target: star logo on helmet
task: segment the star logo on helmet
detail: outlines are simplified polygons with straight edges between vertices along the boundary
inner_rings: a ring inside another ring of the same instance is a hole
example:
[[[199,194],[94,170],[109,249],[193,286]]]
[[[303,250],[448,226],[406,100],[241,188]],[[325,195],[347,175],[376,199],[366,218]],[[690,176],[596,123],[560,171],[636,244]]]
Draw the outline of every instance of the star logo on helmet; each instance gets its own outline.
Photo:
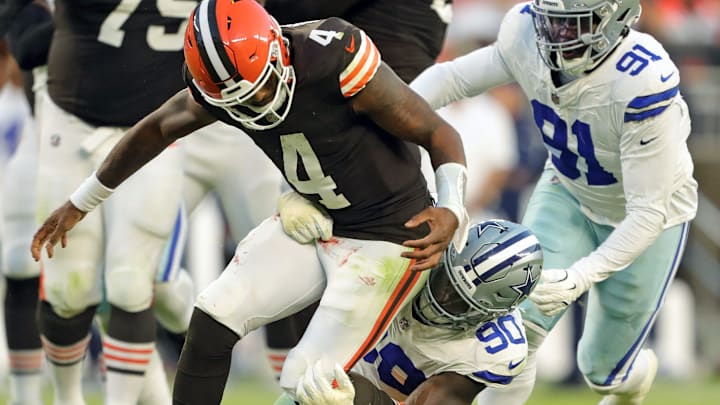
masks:
[[[536,281],[533,277],[532,271],[532,265],[529,264],[522,269],[526,272],[526,278],[524,282],[516,285],[510,286],[513,290],[517,292],[519,297],[525,296],[529,295]]]

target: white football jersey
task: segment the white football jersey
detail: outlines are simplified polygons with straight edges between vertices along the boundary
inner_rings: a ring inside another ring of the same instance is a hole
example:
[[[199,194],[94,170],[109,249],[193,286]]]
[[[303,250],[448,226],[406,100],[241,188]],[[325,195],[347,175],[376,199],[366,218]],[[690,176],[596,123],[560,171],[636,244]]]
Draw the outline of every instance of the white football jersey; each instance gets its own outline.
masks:
[[[696,183],[692,176],[693,164],[685,142],[690,132],[690,121],[687,107],[678,90],[679,72],[660,43],[649,35],[631,30],[628,35],[597,69],[584,77],[558,87],[553,84],[550,71],[541,58],[535,44],[535,32],[529,3],[517,5],[509,11],[502,22],[497,43],[456,59],[432,74],[419,77],[411,86],[436,108],[461,98],[473,96],[501,84],[517,82],[531,103],[534,117],[549,153],[549,164],[553,165],[561,182],[579,201],[588,217],[598,223],[617,226],[632,208],[656,210],[665,216],[664,228],[668,228],[693,218],[696,210]]]
[[[474,96],[499,85],[516,82],[520,86],[530,102],[534,119],[548,151],[548,166],[554,170],[558,181],[577,199],[584,214],[594,222],[615,227],[615,231],[592,253],[573,264],[573,268],[592,273],[594,282],[600,281],[613,272],[623,270],[666,229],[693,219],[697,209],[697,183],[692,176],[693,164],[686,143],[691,128],[688,109],[679,92],[679,72],[660,43],[651,36],[630,29],[627,35],[594,71],[563,85],[556,85],[536,46],[532,12],[528,2],[512,7],[502,22],[496,43],[450,61],[429,67],[410,86],[436,109],[460,99]]]
[[[397,400],[402,401],[425,380],[434,375],[447,372],[454,372],[460,374],[489,386],[501,387],[510,383],[525,366],[527,353],[527,344],[521,316],[519,310],[485,323],[476,329],[467,331],[453,331],[425,325],[413,317],[411,305],[407,305],[396,317],[379,343],[354,366],[353,371],[360,373]]]

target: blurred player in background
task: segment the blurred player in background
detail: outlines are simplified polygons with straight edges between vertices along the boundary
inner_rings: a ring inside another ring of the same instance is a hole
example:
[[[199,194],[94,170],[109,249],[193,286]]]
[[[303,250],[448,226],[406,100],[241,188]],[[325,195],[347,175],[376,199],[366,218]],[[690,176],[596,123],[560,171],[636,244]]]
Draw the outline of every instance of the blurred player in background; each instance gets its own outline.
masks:
[[[5,168],[2,184],[2,273],[5,277],[4,317],[10,367],[9,382],[9,404],[14,405],[41,405],[43,358],[42,347],[36,321],[40,273],[40,266],[27,254],[35,225],[35,185],[37,158],[37,135],[36,126],[39,109],[34,108],[35,120],[30,116],[27,106],[34,107],[35,93],[41,97],[45,94],[47,53],[52,33],[52,23],[48,3],[36,1],[17,11],[13,19],[0,18],[9,23],[1,29],[6,32],[10,49],[23,73],[23,84],[27,91],[24,95],[17,89],[17,98],[10,100],[14,107],[3,103],[2,112],[7,113],[21,107],[25,110],[18,138],[14,140],[15,151]],[[27,97],[29,102],[19,99]],[[6,136],[2,137],[6,140],[11,140]]]
[[[479,396],[479,404],[523,404],[535,385],[535,351],[570,304],[588,290],[587,313],[577,359],[588,386],[604,396],[600,404],[641,404],[650,389],[657,370],[657,359],[650,349],[641,349],[678,267],[685,247],[689,223],[695,216],[697,204],[697,184],[692,175],[693,163],[685,142],[691,130],[688,109],[679,92],[679,72],[662,46],[654,38],[629,28],[642,13],[639,0],[612,1],[589,0],[584,2],[536,0],[513,7],[505,17],[496,43],[450,62],[433,66],[418,77],[412,86],[436,108],[505,83],[518,82],[532,104],[533,114],[549,153],[546,169],[531,197],[523,222],[536,234],[545,252],[545,269],[538,287],[521,307],[528,335],[529,352],[528,365],[507,391],[488,389]]]
[[[365,355],[351,371],[350,380],[339,365],[334,371],[321,361],[307,371],[298,386],[297,397],[301,404],[345,405],[350,403],[384,405],[398,404],[451,405],[470,404],[478,393],[487,386],[503,389],[525,366],[527,355],[527,343],[518,304],[525,300],[540,278],[543,257],[539,242],[525,226],[501,220],[490,220],[471,226],[465,248],[459,253],[452,246],[448,248],[440,265],[433,269],[425,286],[410,305],[400,312],[376,347]],[[332,378],[337,380],[337,387],[333,389]]]
[[[333,16],[342,18],[361,28],[371,37],[382,54],[385,61],[397,74],[403,80],[408,83],[427,67],[433,64],[442,49],[446,30],[452,15],[451,0],[340,0],[334,1],[312,0],[265,0],[264,4],[269,13],[277,18],[280,24],[288,24],[325,18]]]
[[[166,243],[173,231],[180,204],[181,171],[179,149],[173,148],[147,170],[147,177],[162,179],[160,187],[139,182],[128,184],[103,211],[95,214],[69,237],[73,247],[62,252],[54,261],[44,261],[39,324],[55,390],[55,402],[62,404],[83,404],[81,380],[89,330],[97,305],[105,298],[110,304],[110,315],[103,350],[107,369],[106,404],[136,404],[143,386],[143,376],[154,356],[155,320],[151,307],[156,270]],[[37,206],[38,215],[43,216],[86,177],[128,127],[161,103],[163,96],[173,93],[183,85],[176,73],[182,62],[180,37],[192,5],[143,3],[128,7],[123,3],[111,4],[88,1],[57,1],[54,15],[55,30],[48,60],[48,97],[43,100],[40,130]],[[148,196],[153,203],[140,206],[132,201],[138,193]]]
[[[436,265],[452,238],[459,247],[467,236],[467,214],[462,206],[465,177],[464,158],[459,135],[424,103],[380,60],[380,54],[365,33],[341,19],[332,18],[289,27],[283,32],[272,17],[254,1],[209,0],[201,2],[191,17],[185,40],[188,86],[127,132],[95,175],[91,175],[61,208],[57,209],[35,235],[32,254],[39,260],[43,249],[52,257],[54,247],[83,216],[112,194],[112,190],[177,139],[218,119],[244,129],[283,173],[289,184],[315,203],[324,205],[333,217],[336,237],[327,244],[300,244],[285,235],[278,217],[268,218],[237,246],[236,255],[219,278],[200,294],[179,363],[174,388],[174,400],[179,403],[209,404],[220,403],[229,371],[232,349],[238,339],[257,327],[290,314],[321,298],[321,303],[301,341],[290,354],[282,372],[281,386],[294,392],[299,377],[323,354],[350,369],[380,338],[395,314],[419,289],[428,269]],[[432,207],[425,181],[419,169],[419,152],[413,142],[429,150],[435,166],[440,190],[437,207]]]
[[[339,0],[334,1],[312,0],[266,0],[262,2],[270,14],[274,16],[280,24],[291,24],[334,16],[342,18],[362,29],[370,36],[382,55],[383,60],[404,82],[409,83],[426,68],[434,63],[443,47],[447,27],[451,20],[452,10],[450,0]],[[292,316],[267,325],[265,335],[268,348],[268,360],[277,379],[288,351],[296,345],[306,327],[317,305],[312,305],[306,309]],[[284,225],[291,236],[298,238],[302,234],[307,234],[306,227],[312,223],[295,222],[287,221]],[[297,200],[297,196],[292,193],[283,195],[280,204],[286,206],[286,212]],[[434,169],[428,164],[423,167],[432,179]]]

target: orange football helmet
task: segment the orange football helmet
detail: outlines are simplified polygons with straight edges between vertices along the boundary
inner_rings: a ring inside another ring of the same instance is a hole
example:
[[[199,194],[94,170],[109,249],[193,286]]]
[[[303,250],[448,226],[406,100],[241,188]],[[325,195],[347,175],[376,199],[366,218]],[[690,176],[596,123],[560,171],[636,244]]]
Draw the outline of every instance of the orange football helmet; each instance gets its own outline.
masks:
[[[279,24],[256,0],[202,0],[191,15],[185,37],[184,50],[185,60],[195,86],[209,104],[223,109],[234,119],[249,129],[262,130],[277,126],[287,115],[290,109],[295,87],[295,73],[290,61],[288,47],[282,36]],[[272,99],[263,97],[263,105],[257,105],[251,98],[262,89],[267,91],[270,86],[272,91]]]

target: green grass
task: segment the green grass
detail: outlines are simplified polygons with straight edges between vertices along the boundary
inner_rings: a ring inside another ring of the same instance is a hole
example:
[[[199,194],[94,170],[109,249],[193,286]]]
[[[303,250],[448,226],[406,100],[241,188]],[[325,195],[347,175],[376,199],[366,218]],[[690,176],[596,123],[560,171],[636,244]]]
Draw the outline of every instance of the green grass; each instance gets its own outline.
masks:
[[[663,380],[657,381],[645,402],[644,405],[710,405],[720,403],[720,377],[703,381],[687,382],[680,383]],[[540,384],[535,390],[530,400],[526,405],[586,405],[597,404],[600,398],[583,386],[564,386]],[[223,404],[228,405],[271,405],[277,397],[278,389],[266,382],[243,379],[232,379],[228,386]],[[87,394],[87,405],[102,405],[101,394],[96,392]],[[51,404],[51,393],[46,394],[46,403]],[[5,396],[0,392],[0,399],[4,404]]]

